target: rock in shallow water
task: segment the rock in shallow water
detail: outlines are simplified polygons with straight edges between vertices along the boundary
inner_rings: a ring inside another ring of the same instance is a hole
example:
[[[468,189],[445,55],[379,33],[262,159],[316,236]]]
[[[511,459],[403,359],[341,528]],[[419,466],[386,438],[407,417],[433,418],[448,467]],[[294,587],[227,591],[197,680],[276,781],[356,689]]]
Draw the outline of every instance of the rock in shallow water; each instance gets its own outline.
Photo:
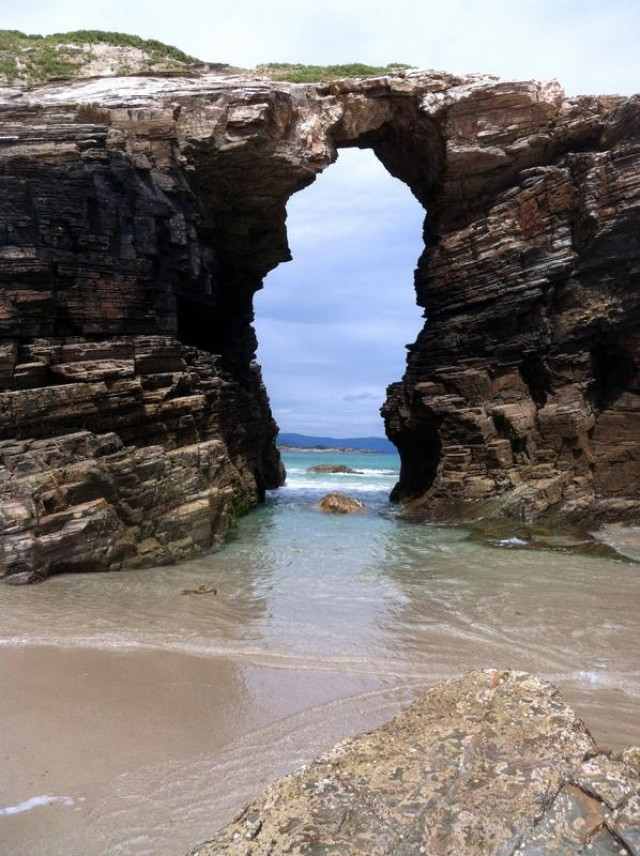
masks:
[[[540,856],[582,853],[584,848],[597,853],[640,853],[640,776],[636,767],[624,759],[637,757],[632,750],[619,759],[600,754],[588,730],[550,684],[522,672],[486,670],[471,673],[435,688],[379,729],[341,743],[318,760],[273,784],[215,837],[191,851],[190,856],[276,856],[280,854],[359,854],[499,856],[516,853]]]
[[[353,498],[337,492],[333,492],[328,494],[318,503],[318,507],[324,512],[336,514],[354,514],[366,512],[366,505],[362,502]]]
[[[339,474],[362,474],[361,471],[355,470],[344,464],[335,465],[331,464],[320,464],[308,468],[307,472]]]

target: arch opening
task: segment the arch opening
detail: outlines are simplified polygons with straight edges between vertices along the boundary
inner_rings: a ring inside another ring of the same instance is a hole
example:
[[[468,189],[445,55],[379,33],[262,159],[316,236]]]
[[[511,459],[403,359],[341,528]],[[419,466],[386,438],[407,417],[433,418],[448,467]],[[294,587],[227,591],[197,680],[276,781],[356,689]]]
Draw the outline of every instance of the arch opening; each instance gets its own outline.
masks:
[[[281,431],[316,436],[342,438],[385,435],[380,410],[386,395],[386,387],[405,373],[407,343],[414,340],[423,322],[412,284],[416,261],[424,250],[423,233],[424,210],[404,182],[395,180],[368,145],[358,143],[357,147],[341,146],[337,162],[303,193],[292,196],[287,209],[288,236],[293,262],[279,266],[267,276],[264,289],[255,297],[255,326],[259,345],[257,354],[269,393],[273,413]]]

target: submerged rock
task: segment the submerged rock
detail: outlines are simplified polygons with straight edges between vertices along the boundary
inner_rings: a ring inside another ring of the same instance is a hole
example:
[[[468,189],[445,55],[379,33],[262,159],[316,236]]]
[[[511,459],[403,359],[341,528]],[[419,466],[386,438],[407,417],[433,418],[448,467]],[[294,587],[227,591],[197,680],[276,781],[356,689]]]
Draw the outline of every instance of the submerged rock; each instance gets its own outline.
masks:
[[[345,741],[309,765],[269,786],[266,791],[213,838],[191,851],[190,856],[277,856],[281,854],[367,854],[405,856],[424,853],[430,856],[506,856],[514,853],[538,856],[582,853],[585,848],[601,854],[640,853],[640,778],[637,762],[639,750],[627,750],[620,759],[600,753],[587,729],[552,685],[523,672],[476,671],[435,688],[379,729]]]
[[[353,498],[337,492],[328,493],[318,504],[318,508],[328,513],[351,514],[362,513],[366,511],[366,505],[362,502]]]
[[[343,464],[336,465],[330,464],[320,464],[308,468],[307,472],[341,474],[362,474],[362,472],[351,468]]]
[[[508,518],[487,515],[476,520],[469,524],[469,540],[479,543],[502,548],[532,550],[548,550],[566,552],[608,559],[617,559],[624,558],[634,561],[640,561],[632,556],[622,548],[618,549],[615,544],[607,539],[606,533],[623,530],[609,528],[600,533],[590,533],[578,525],[561,527],[556,530]]]
[[[196,588],[185,588],[181,590],[180,595],[195,595],[210,594],[217,595],[217,588],[209,588],[202,584]]]

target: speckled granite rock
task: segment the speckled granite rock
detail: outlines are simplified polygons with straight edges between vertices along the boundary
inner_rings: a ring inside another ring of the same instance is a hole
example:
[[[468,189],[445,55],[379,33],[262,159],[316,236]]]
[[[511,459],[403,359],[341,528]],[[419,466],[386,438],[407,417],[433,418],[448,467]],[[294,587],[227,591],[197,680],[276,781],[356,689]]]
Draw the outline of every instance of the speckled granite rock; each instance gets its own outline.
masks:
[[[513,856],[574,856],[581,853],[640,854],[640,750],[628,750],[620,759],[600,754],[589,732],[552,686],[526,673],[488,671],[471,673],[437,687],[381,728],[342,743],[308,766],[272,785],[212,840],[194,849],[189,856],[267,856],[337,854],[366,854],[370,856]]]
[[[339,146],[371,147],[393,175],[405,181],[429,212],[425,227],[426,249],[415,276],[419,304],[426,308],[426,326],[410,351],[405,379],[390,388],[383,415],[402,456],[397,498],[411,502],[414,512],[459,519],[490,503],[498,512],[532,520],[549,516],[621,520],[640,511],[640,242],[640,99],[613,97],[565,98],[558,84],[500,82],[496,78],[415,71],[321,85],[286,84],[229,70],[168,77],[103,78],[0,91],[0,436],[10,441],[52,441],[84,429],[99,437],[112,431],[124,454],[138,461],[152,445],[160,455],[220,439],[239,478],[233,491],[236,506],[248,507],[281,481],[273,422],[255,361],[252,298],[269,269],[289,258],[285,227],[285,202],[335,159]],[[160,539],[133,521],[119,497],[124,487],[76,501],[55,465],[39,464],[42,484],[34,504],[24,509],[25,484],[18,460],[2,469],[4,575],[65,570],[64,552],[87,556],[85,523],[95,517],[94,500],[104,501],[109,541],[96,569],[170,559],[190,552],[178,511],[218,489],[186,463],[184,483],[198,482],[195,492],[178,492],[160,515],[176,515],[178,550],[171,525]],[[208,543],[224,530],[220,501],[212,501]],[[74,523],[56,544],[57,513],[70,514]],[[164,473],[175,472],[166,460],[154,477],[158,496],[164,495]],[[166,343],[167,354],[143,356],[148,340]],[[15,533],[31,543],[16,562]]]

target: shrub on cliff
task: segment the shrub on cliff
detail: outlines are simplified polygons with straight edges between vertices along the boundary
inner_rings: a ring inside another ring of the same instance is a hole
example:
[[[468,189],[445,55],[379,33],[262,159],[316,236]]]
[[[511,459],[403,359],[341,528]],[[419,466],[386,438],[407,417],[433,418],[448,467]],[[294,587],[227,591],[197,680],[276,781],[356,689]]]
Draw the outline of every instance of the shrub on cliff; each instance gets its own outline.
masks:
[[[400,63],[391,63],[384,66],[373,66],[360,63],[355,63],[323,66],[285,63],[267,63],[257,67],[256,71],[268,74],[274,80],[305,83],[315,83],[353,77],[368,77],[392,74],[410,67],[406,64]]]
[[[108,74],[125,74],[132,71],[149,71],[158,66],[168,70],[181,68],[198,61],[177,48],[155,40],[122,33],[96,30],[82,30],[46,35],[28,34],[15,30],[0,30],[0,81],[10,84],[20,82],[30,85],[61,77],[77,77],[91,72],[91,65],[95,65],[96,73],[100,73],[100,57],[96,49],[98,45],[113,48],[111,52],[107,51]]]

